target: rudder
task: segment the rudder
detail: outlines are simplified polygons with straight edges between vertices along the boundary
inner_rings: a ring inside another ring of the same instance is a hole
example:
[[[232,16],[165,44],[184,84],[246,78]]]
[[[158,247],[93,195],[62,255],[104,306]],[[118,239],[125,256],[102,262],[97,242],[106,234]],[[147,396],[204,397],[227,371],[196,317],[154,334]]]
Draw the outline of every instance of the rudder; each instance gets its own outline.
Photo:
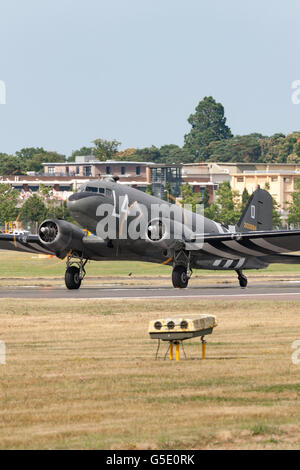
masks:
[[[271,196],[268,191],[259,188],[254,191],[249,200],[246,206],[240,219],[236,225],[236,230],[241,232],[256,231],[265,231],[272,230],[272,222],[273,200]]]

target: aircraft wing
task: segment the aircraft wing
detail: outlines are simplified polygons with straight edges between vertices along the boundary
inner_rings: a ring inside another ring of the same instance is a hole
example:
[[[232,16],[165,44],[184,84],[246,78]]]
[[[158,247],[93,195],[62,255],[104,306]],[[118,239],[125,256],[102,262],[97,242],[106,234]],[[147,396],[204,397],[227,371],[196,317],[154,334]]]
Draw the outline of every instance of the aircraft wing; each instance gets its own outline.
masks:
[[[185,242],[185,249],[189,251],[200,251],[206,254],[214,255],[220,257],[232,259],[236,259],[241,257],[273,255],[283,253],[300,251],[300,230],[292,230],[290,231],[261,231],[237,232],[233,233],[229,232],[214,234],[205,234],[197,235],[192,239]]]
[[[0,250],[11,250],[16,251],[36,253],[43,254],[54,254],[54,252],[50,250],[43,245],[39,239],[38,235],[24,235],[4,234],[0,234]]]

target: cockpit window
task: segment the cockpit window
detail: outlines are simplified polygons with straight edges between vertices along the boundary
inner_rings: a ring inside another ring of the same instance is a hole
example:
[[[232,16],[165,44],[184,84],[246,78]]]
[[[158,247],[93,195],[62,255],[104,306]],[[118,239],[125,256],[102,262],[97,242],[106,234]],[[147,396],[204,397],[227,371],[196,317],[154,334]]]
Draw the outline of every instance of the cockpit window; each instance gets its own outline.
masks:
[[[98,192],[98,188],[96,187],[87,186],[86,189],[87,192],[91,192],[96,193]]]
[[[111,196],[112,195],[112,191],[109,189],[107,189],[99,187],[93,186],[82,185],[78,190],[78,192],[86,192],[97,193],[101,195],[105,195],[105,192],[107,196]]]

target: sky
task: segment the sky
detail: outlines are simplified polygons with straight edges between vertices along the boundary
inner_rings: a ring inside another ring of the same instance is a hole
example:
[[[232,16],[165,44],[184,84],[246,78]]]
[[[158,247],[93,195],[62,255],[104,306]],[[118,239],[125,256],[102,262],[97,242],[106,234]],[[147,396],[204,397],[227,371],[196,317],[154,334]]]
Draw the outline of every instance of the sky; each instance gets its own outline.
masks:
[[[202,98],[211,95],[224,106],[227,123],[235,135],[256,132],[269,135],[279,132],[288,133],[300,129],[300,105],[292,102],[292,83],[299,79],[300,9],[300,0],[253,0],[246,2],[238,0],[0,0],[0,152],[14,153],[24,147],[40,147],[69,155],[73,150],[90,145],[95,138],[116,139],[122,143],[121,148],[156,146],[171,144],[183,145],[185,135],[190,129],[187,119]]]

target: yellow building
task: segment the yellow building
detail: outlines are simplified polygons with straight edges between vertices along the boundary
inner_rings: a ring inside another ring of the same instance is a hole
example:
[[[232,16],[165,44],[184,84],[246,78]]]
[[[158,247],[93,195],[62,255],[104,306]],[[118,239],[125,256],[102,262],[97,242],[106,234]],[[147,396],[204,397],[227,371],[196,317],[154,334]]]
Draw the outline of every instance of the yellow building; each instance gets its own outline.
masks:
[[[233,190],[237,190],[241,195],[244,189],[246,188],[250,195],[258,187],[265,189],[267,187],[269,192],[279,205],[283,220],[287,217],[287,202],[291,202],[291,193],[296,190],[295,181],[300,178],[300,165],[268,164],[258,164],[256,166],[256,170],[246,170],[234,173],[231,174],[231,186]]]

